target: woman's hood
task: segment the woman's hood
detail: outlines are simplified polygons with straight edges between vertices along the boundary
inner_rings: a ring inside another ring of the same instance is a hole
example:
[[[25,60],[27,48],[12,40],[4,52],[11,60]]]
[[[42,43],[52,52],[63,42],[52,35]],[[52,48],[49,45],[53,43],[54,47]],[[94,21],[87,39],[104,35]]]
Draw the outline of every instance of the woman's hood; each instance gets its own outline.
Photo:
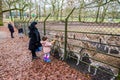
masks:
[[[36,29],[35,24],[36,26],[37,22],[32,22],[30,26],[29,27],[30,30],[35,29]]]

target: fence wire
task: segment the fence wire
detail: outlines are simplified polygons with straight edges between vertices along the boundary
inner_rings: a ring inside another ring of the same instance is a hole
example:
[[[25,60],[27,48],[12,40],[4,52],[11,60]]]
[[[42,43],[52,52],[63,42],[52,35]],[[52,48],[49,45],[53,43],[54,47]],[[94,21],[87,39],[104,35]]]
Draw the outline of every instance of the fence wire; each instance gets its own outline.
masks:
[[[110,75],[111,76],[116,76],[112,70],[112,69],[116,69],[119,73],[120,65],[120,52],[119,54],[120,46],[119,42],[120,35],[119,26],[120,24],[118,23],[94,23],[88,22],[84,23],[78,22],[74,21],[76,22],[68,22],[68,32],[67,37],[68,45],[72,45],[70,46],[74,47],[71,51],[80,55],[81,57],[81,54],[87,53],[89,55],[86,57],[90,57],[87,59],[90,60],[90,63],[87,62],[83,60],[79,60],[84,63],[85,63],[89,66],[90,65],[95,67],[93,68],[92,66],[92,71],[91,72],[94,74],[94,72],[92,72],[95,69],[99,70]],[[63,36],[63,40],[66,36],[64,36],[64,27],[65,23],[61,22],[47,22],[46,25],[46,33],[49,38],[54,38],[55,35]],[[43,28],[42,23],[38,23],[40,24],[39,31],[40,29],[40,32],[44,33],[43,30],[44,26]],[[78,58],[78,57],[74,55],[68,54],[69,55],[73,58],[77,60]],[[82,48],[86,49],[81,53],[79,53],[79,49],[81,48]],[[92,65],[92,63],[96,64],[97,65]],[[106,69],[110,69],[111,70],[106,70]],[[63,45],[62,47],[64,47]],[[102,65],[102,69],[101,67]]]
[[[102,23],[101,22],[101,17],[99,17],[97,22],[95,22],[95,14],[89,14],[93,9],[88,13],[84,14],[81,15],[81,21],[78,21],[79,18],[75,16],[75,12],[68,20],[67,31],[67,36],[65,36],[65,20],[61,21],[52,21],[54,20],[50,17],[47,19],[50,21],[46,21],[46,23],[42,22],[44,21],[38,22],[38,28],[41,34],[41,37],[44,36],[45,32],[49,39],[54,39],[56,35],[59,37],[59,41],[58,39],[59,44],[61,44],[58,48],[63,51],[63,54],[66,54],[63,50],[65,47],[67,51],[67,59],[72,62],[72,59],[74,59],[77,61],[72,64],[78,64],[75,66],[77,66],[82,69],[80,70],[84,70],[87,72],[97,76],[99,75],[100,80],[108,80],[112,79],[114,80],[118,79],[119,80],[119,78],[115,78],[115,77],[120,76],[120,26],[119,19],[114,19],[109,18],[110,14],[107,18],[106,17]],[[30,25],[30,21],[26,22],[21,22],[17,21],[16,20],[15,25],[18,29],[20,23],[23,28],[26,35],[29,33],[28,26]],[[84,62],[87,66],[86,68],[85,65],[81,68],[82,64],[84,64]],[[65,38],[67,38],[67,43],[65,42]],[[90,11],[88,10],[90,9],[86,9],[86,12]],[[64,45],[65,44],[68,46],[64,47]],[[59,53],[59,52],[60,51],[56,52]],[[63,18],[65,19],[64,16]],[[80,50],[83,49],[82,51]],[[98,78],[96,79],[98,80]],[[70,49],[67,49],[68,48]],[[104,75],[101,75],[102,74]],[[100,77],[101,76],[103,77]]]

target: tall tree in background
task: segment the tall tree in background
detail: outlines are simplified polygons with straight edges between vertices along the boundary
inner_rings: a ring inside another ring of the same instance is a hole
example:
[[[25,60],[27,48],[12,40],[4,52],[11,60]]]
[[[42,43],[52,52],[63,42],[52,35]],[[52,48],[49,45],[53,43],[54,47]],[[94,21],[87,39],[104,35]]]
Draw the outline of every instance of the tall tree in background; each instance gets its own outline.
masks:
[[[22,0],[17,4],[19,5],[18,9],[19,7],[20,19],[24,19],[24,11],[28,9],[29,8],[27,8],[29,4],[27,4],[29,3],[25,1],[27,0]]]
[[[62,20],[62,11],[64,6],[63,5],[64,0],[50,0],[52,1],[48,1],[48,5],[49,4],[51,8],[50,9],[51,14],[52,12],[52,17],[54,17],[54,20],[58,20],[60,15]]]
[[[75,7],[75,0],[68,0],[67,2],[70,9],[70,10],[74,9],[72,8]],[[73,12],[72,15],[70,17],[72,20],[73,22]],[[68,14],[69,14],[69,13],[68,12]]]
[[[43,9],[43,15],[45,18],[47,14],[46,11],[47,0],[42,0],[43,6],[44,4]]]
[[[3,25],[3,18],[2,7],[2,0],[0,0],[0,26]]]
[[[84,7],[85,3],[84,0],[78,0],[79,4],[80,4],[79,9],[79,14],[78,12],[79,16],[78,18],[79,22],[81,22],[81,17],[82,19],[81,15],[82,17],[82,11]]]
[[[41,6],[39,2],[38,8],[39,18],[40,20],[41,14]]]
[[[6,5],[3,11],[1,12],[9,12],[10,14],[11,20],[13,20],[13,19],[12,15],[13,17],[12,12],[14,10],[18,11],[17,10],[20,12],[20,20],[22,18],[23,14],[23,12],[28,5],[27,4],[25,1],[26,0],[20,0],[22,1],[16,0],[2,0],[4,1],[4,5],[5,3]]]
[[[56,13],[56,20],[60,19],[59,18],[60,8],[60,0],[57,0],[56,5],[57,6]]]
[[[106,17],[105,16],[106,11],[108,7],[108,4],[111,3],[112,3],[110,6],[115,5],[113,3],[116,2],[120,3],[118,2],[120,1],[114,0],[101,0],[97,1],[97,6],[95,7],[98,7],[96,18],[95,22],[99,22],[99,18],[101,18],[100,15],[100,11],[102,11],[102,10],[100,10],[101,7],[104,7],[104,9],[103,9],[103,13],[102,18]],[[107,7],[106,7],[103,6],[106,6],[107,4]],[[110,9],[109,8],[109,10],[110,10]],[[104,20],[105,19],[103,19],[103,20]],[[100,20],[100,22],[101,22],[101,21]]]
[[[64,1],[65,0],[61,0],[60,12],[60,20],[62,20],[63,11]]]
[[[37,8],[33,7],[34,6],[34,2],[33,4],[32,0],[28,0],[30,1],[26,1],[28,5],[28,9],[29,13],[27,12],[28,17],[31,18],[33,17],[31,16],[33,11]]]
[[[36,17],[39,13],[38,12],[38,2],[39,1],[35,0],[35,5],[36,13]]]
[[[103,8],[103,12],[102,13],[100,22],[103,22],[105,18],[107,10],[108,10],[109,5],[107,4],[108,5],[104,5]]]
[[[13,21],[12,12],[10,9],[11,9],[13,2],[9,0],[6,0],[7,6],[8,4],[8,8],[10,11],[9,12],[11,19],[11,21]]]
[[[112,19],[116,19],[116,18],[119,18],[120,19],[119,15],[118,15],[120,11],[119,10],[120,10],[120,4],[117,3],[116,2],[112,2],[110,3],[111,6],[110,6],[110,11],[109,12],[110,12],[110,15]],[[119,11],[119,12],[118,11]],[[117,12],[118,12],[118,13]]]
[[[56,10],[56,4],[57,0],[52,0],[48,3],[51,5],[52,9],[51,13],[52,11],[52,17],[54,17],[54,21],[56,16],[55,17],[56,12],[55,14]]]
[[[17,2],[18,4],[19,2],[18,1],[20,0],[0,0],[0,5],[1,3],[0,8],[1,8],[0,11],[0,23],[2,26],[3,22],[3,13],[8,12],[10,12],[11,15],[12,16],[12,11],[17,10],[25,10],[26,8],[27,6],[28,8],[28,4],[26,3],[25,2],[21,8],[18,8]],[[4,4],[4,7],[2,7],[2,4]],[[12,18],[11,16],[11,20],[12,20]]]
[[[100,9],[102,2],[101,0],[99,1],[97,1],[98,7],[96,14],[97,12],[96,17],[95,23],[96,22],[98,22],[99,17]]]
[[[31,6],[29,6],[29,16],[31,19]],[[31,3],[31,0],[29,0],[29,3]]]
[[[118,6],[120,5],[116,5],[117,3],[120,4],[120,0],[75,0],[77,1],[73,0],[0,0],[1,2],[5,2],[3,4],[5,5],[0,5],[1,6],[3,6],[1,10],[3,11],[0,13],[1,14],[5,12],[10,12],[10,15],[12,13],[11,12],[15,12],[14,10],[16,10],[16,12],[16,16],[19,11],[21,15],[20,19],[21,18],[22,19],[23,18],[23,14],[27,12],[27,15],[31,17],[31,14],[36,12],[36,14],[40,14],[42,16],[46,17],[46,15],[50,13],[51,11],[51,13],[54,18],[54,20],[59,20],[59,16],[60,16],[60,20],[62,20],[63,16],[67,16],[71,10],[71,9],[77,5],[77,8],[71,16],[70,18],[73,19],[74,16],[79,16],[78,19],[79,21],[83,21],[83,19],[86,19],[85,21],[87,20],[88,21],[87,19],[92,19],[96,21],[97,22],[104,22],[104,19],[108,17],[117,18],[116,16],[118,15],[120,7]],[[109,7],[113,5],[113,3],[110,4],[110,5],[107,3],[111,3],[109,2],[118,2],[114,4],[117,6],[114,6],[115,9]],[[38,4],[39,2],[39,6],[38,8]],[[11,16],[11,20],[12,20],[12,16]],[[83,17],[84,15],[85,17],[85,18]]]

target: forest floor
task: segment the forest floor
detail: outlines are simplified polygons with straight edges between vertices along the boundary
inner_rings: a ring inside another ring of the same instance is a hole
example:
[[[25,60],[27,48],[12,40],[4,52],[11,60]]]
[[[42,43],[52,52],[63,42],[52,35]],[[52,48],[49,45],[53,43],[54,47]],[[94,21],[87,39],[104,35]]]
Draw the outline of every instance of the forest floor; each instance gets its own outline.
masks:
[[[91,80],[91,77],[87,74],[82,73],[79,71],[71,67],[66,62],[62,61],[59,60],[51,56],[51,62],[49,63],[45,63],[42,58],[42,52],[38,53],[37,54],[39,58],[40,59],[32,60],[31,53],[28,49],[29,38],[25,36],[25,37],[21,39],[18,37],[18,33],[16,29],[14,35],[15,38],[11,38],[10,35],[9,31],[8,31],[7,27],[0,27],[0,80]]]

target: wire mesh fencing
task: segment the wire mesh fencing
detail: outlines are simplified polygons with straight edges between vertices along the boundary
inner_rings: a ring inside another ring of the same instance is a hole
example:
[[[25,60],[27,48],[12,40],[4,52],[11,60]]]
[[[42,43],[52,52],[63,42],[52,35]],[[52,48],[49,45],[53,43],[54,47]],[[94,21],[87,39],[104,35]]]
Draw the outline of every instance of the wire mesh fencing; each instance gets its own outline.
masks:
[[[57,55],[59,59],[64,60],[69,63],[73,65],[74,63],[74,67],[75,67],[81,71],[88,73],[89,73],[95,76],[93,80],[115,80],[120,78],[120,40],[120,23],[118,22],[102,22],[104,23],[98,22],[92,22],[93,18],[90,18],[89,16],[82,18],[85,20],[81,21],[76,21],[75,17],[73,16],[71,19],[72,10],[69,15],[62,21],[51,21],[53,20],[47,21],[50,17],[50,15],[47,16],[44,21],[40,22],[38,22],[38,25],[37,25],[41,35],[41,37],[45,35],[49,36],[48,37],[48,39],[52,40],[55,38],[57,38],[57,43],[56,41],[53,48],[52,46],[52,51],[54,54],[52,55]],[[25,34],[28,34],[29,30],[28,29],[29,24],[30,26],[30,21],[28,22],[23,22],[21,23],[24,29]],[[15,23],[16,25],[18,24],[16,23]],[[68,20],[66,19],[69,18]],[[89,21],[88,19],[89,17]]]
[[[120,67],[120,52],[119,54],[120,47],[119,42],[120,38],[119,29],[119,23],[94,23],[88,22],[84,23],[78,22],[68,22],[68,27],[67,36],[65,36],[65,23],[63,22],[53,22],[50,21],[46,23],[46,35],[50,38],[48,39],[53,39],[56,35],[59,36],[58,42],[62,45],[56,48],[59,48],[58,52],[55,54],[61,54],[61,53],[65,54],[64,51],[64,44],[66,44],[64,41],[65,37],[67,37],[67,59],[69,61],[73,59],[77,61],[72,64],[74,64],[78,67],[79,66],[83,71],[88,72],[99,77],[100,79],[104,79],[108,80],[112,79],[114,80],[118,75]],[[39,24],[39,29],[41,33],[44,37],[44,27],[42,22],[40,23]],[[87,66],[84,65],[84,69],[83,67],[81,68],[81,64],[83,64],[87,64]],[[100,78],[101,77],[99,76],[103,76],[103,77]],[[101,75],[102,73],[103,75]]]

